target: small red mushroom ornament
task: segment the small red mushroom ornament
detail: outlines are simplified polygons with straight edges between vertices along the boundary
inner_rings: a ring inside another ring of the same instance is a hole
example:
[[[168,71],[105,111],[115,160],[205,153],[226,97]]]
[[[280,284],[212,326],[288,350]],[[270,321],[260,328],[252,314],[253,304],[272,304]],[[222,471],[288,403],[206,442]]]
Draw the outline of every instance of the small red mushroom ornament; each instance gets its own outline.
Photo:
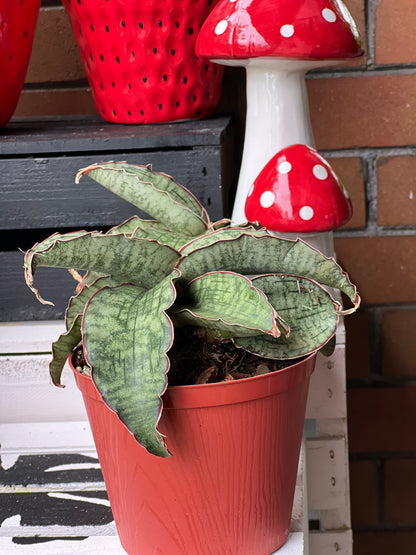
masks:
[[[314,149],[302,144],[295,144],[280,150],[266,165],[257,177],[249,191],[245,206],[245,214],[248,221],[257,222],[270,231],[293,233],[311,233],[331,231],[345,224],[352,217],[352,205],[347,192],[327,161]]]

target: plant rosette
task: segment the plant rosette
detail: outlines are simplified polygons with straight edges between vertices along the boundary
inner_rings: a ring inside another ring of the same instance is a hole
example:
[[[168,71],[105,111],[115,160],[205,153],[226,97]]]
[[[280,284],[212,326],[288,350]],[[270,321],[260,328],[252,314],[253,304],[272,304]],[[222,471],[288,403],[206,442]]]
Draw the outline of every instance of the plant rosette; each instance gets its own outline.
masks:
[[[103,163],[90,166],[78,172],[77,181],[86,175],[156,219],[145,220],[135,216],[106,232],[80,231],[54,235],[29,249],[24,261],[26,282],[41,302],[46,304],[34,284],[34,274],[38,266],[67,267],[80,283],[66,310],[66,332],[53,344],[50,370],[53,382],[60,386],[62,369],[74,348],[81,346],[92,377],[86,377],[76,371],[77,381],[83,392],[114,513],[120,497],[132,486],[121,483],[121,474],[108,468],[105,460],[113,458],[122,433],[136,454],[122,459],[146,460],[145,465],[168,470],[188,458],[193,461],[193,477],[213,472],[211,483],[230,472],[238,472],[242,462],[235,459],[241,451],[240,439],[246,437],[245,464],[260,453],[261,467],[271,469],[281,455],[276,452],[277,430],[294,431],[288,491],[292,500],[302,429],[301,424],[291,427],[295,412],[300,423],[304,419],[307,385],[315,352],[331,353],[340,316],[355,311],[361,302],[356,287],[337,263],[300,240],[293,241],[276,237],[255,226],[231,227],[228,221],[211,222],[206,211],[189,191],[165,174],[154,172],[150,167],[117,163]],[[208,341],[232,343],[238,352],[246,352],[268,362],[287,361],[289,367],[244,379],[228,379],[224,382],[168,387],[170,356],[175,351],[176,341],[186,329],[198,330]],[[162,488],[159,475],[152,475],[153,490],[143,486],[144,498],[163,496],[162,491],[169,491],[177,509],[168,525],[171,545],[163,553],[212,553],[212,531],[218,528],[215,519],[225,519],[230,512],[252,511],[258,503],[253,499],[268,491],[273,496],[273,487],[282,479],[275,476],[271,490],[260,477],[248,506],[237,492],[225,513],[207,512],[200,503],[193,520],[185,506],[197,488],[196,482],[180,502],[169,480],[181,483],[174,472]],[[138,513],[144,523],[151,513],[159,525],[148,525],[147,541],[155,547],[159,545],[162,519],[155,507],[140,501]],[[258,397],[245,400],[241,388],[246,384],[259,384],[274,379],[290,384],[275,396],[271,384]],[[250,553],[250,542],[234,518],[232,534],[226,525],[219,542],[234,537],[243,552]],[[218,417],[223,430],[213,434],[218,439],[222,433],[232,453],[221,455],[224,444],[204,443],[209,430],[216,429]],[[351,301],[352,307],[345,310],[330,294],[327,288],[337,288]],[[279,539],[273,538],[273,548],[287,536],[291,501],[279,529]],[[185,397],[187,389],[198,398],[176,411],[172,399]],[[184,510],[189,517],[187,541],[175,521]],[[208,517],[201,549],[195,526],[204,513]],[[136,552],[137,536],[131,542],[120,533],[121,540],[131,553],[149,552],[149,547]],[[221,416],[208,420],[207,414],[216,404],[220,405]],[[252,409],[258,401],[270,405],[267,414]],[[245,433],[251,422],[259,435],[256,441]],[[98,416],[91,417],[90,397],[94,398]],[[267,444],[274,454],[263,460],[262,454]],[[136,476],[142,463],[134,462],[132,475]],[[113,431],[108,419],[117,424],[120,432]],[[186,429],[195,425],[193,437]],[[234,401],[227,401],[227,395],[233,395]],[[271,552],[269,543],[263,553]],[[108,431],[110,438],[101,438]]]

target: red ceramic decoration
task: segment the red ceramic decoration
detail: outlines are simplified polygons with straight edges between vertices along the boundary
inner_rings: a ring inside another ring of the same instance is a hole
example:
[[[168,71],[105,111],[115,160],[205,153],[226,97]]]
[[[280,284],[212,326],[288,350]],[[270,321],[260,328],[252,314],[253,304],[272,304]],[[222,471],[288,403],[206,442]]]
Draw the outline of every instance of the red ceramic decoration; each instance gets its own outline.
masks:
[[[0,0],[0,72],[1,76],[0,83],[0,126],[5,126],[14,113],[24,82],[30,58],[36,24],[40,6],[40,0]]]
[[[248,220],[252,222],[258,222],[263,226],[272,231],[304,233],[330,231],[346,223],[352,217],[352,206],[346,190],[341,183],[326,160],[315,150],[305,145],[298,145],[290,146],[281,150],[268,162],[255,181],[248,194],[245,207],[245,213]]]
[[[288,537],[309,382],[315,363],[315,354],[288,368],[261,376],[223,383],[169,387],[163,397],[164,408],[158,428],[165,435],[168,448],[174,456],[167,458],[154,457],[140,446],[115,413],[105,405],[91,378],[74,371],[77,384],[83,395],[117,529],[124,549],[131,555],[193,555],[232,554],[267,555],[279,548]]]
[[[259,57],[291,58],[307,60],[320,60],[343,59],[359,56],[364,52],[357,27],[342,0],[221,0],[208,18],[201,30],[196,45],[197,55],[212,59],[243,59]]]
[[[219,99],[223,69],[195,56],[194,45],[199,29],[215,3],[209,0],[62,0],[69,14],[97,109],[102,117],[109,122],[130,123],[152,123],[204,117],[212,113]]]

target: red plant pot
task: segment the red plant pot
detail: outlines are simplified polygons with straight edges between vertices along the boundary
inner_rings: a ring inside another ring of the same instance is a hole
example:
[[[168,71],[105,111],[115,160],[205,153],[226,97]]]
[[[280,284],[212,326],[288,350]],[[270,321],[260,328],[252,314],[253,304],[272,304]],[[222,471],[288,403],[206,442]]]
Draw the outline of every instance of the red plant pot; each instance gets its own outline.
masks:
[[[12,116],[14,112],[19,99],[24,82],[31,54],[34,34],[41,0],[0,0],[0,72],[1,76],[0,83],[0,126],[6,125]]]
[[[83,395],[120,540],[125,550],[131,555],[155,554],[162,555],[231,555],[267,555],[276,550],[286,541],[289,531],[309,381],[315,362],[315,354],[302,361],[277,372],[233,382],[202,385],[169,387],[163,397],[164,407],[159,427],[173,456],[166,459],[151,455],[140,446],[115,413],[105,405],[91,378],[74,371],[77,384]]]
[[[194,52],[194,46],[200,27],[217,1],[208,0],[61,0],[69,14],[97,109],[102,117],[109,122],[128,123],[152,123],[204,117],[212,113],[219,99],[223,69],[219,66],[197,58]]]

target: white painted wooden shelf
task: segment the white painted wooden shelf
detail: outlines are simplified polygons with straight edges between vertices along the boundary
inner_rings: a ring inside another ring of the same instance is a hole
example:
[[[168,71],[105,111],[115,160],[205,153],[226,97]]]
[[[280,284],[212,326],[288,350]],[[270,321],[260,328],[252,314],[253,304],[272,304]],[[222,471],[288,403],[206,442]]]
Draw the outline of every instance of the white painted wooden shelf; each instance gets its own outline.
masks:
[[[0,493],[6,502],[0,504],[0,553],[11,553],[52,555],[68,553],[93,554],[105,551],[110,554],[124,553],[118,539],[101,475],[91,433],[80,394],[76,388],[72,374],[69,370],[64,372],[63,380],[67,387],[61,390],[50,385],[48,366],[51,342],[65,329],[62,321],[18,322],[0,324],[0,443],[1,470]],[[277,553],[281,555],[352,555],[352,536],[350,522],[346,409],[345,354],[344,327],[340,326],[337,336],[337,348],[330,358],[318,357],[317,366],[311,380],[304,440],[300,462],[289,541]],[[36,521],[30,508],[36,513],[37,501],[41,498],[46,501],[46,514],[56,514],[57,502],[63,515],[63,522]],[[80,522],[73,521],[73,507],[81,507]],[[41,543],[29,543],[35,536],[49,540]],[[309,521],[318,529],[309,532]],[[70,519],[65,525],[65,506]]]

